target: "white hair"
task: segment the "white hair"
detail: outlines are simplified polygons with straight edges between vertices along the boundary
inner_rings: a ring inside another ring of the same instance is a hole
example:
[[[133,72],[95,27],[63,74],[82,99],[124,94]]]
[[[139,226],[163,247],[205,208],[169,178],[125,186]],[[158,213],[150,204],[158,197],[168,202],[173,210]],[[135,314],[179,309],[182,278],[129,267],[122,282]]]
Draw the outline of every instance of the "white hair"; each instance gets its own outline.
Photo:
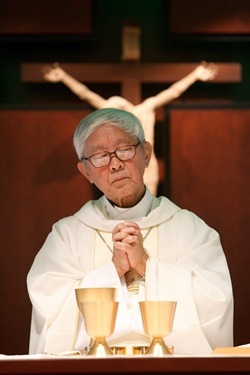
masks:
[[[137,140],[143,145],[145,141],[145,135],[140,120],[130,112],[114,108],[105,108],[94,111],[90,114],[81,120],[76,129],[73,138],[73,142],[79,161],[83,156],[84,144],[86,141],[95,130],[100,127],[107,124],[118,127],[130,135]]]

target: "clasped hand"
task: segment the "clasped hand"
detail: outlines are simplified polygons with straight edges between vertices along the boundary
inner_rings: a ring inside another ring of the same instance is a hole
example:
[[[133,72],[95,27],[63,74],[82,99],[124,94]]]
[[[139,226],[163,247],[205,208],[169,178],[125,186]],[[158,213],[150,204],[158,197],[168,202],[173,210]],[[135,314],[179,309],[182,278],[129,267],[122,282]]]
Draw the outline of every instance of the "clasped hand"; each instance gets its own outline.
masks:
[[[145,275],[146,262],[148,258],[148,256],[143,247],[143,239],[140,227],[136,223],[132,222],[125,222],[119,224],[114,228],[112,232],[113,248],[113,256],[112,260],[115,266],[120,277],[130,270],[133,269],[138,272],[141,276]]]

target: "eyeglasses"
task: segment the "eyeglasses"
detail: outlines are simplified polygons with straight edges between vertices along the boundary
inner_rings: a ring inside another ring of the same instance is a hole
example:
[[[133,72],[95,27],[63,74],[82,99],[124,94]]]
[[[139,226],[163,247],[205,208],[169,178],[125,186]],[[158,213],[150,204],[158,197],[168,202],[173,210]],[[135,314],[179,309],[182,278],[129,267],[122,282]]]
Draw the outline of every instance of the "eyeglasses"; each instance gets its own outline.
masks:
[[[129,145],[123,146],[118,148],[112,152],[105,151],[98,153],[86,158],[84,157],[81,158],[81,161],[86,160],[90,162],[94,167],[98,168],[106,166],[110,164],[112,156],[116,156],[120,161],[124,161],[132,159],[135,155],[136,153],[136,149],[140,143],[139,141],[136,145]]]

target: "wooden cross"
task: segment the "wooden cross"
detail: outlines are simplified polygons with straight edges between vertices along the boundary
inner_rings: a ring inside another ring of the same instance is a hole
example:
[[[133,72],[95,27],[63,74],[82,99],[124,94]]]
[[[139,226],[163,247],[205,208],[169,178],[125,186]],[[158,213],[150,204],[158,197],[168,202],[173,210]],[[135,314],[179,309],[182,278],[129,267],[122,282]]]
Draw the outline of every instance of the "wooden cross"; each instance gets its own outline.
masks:
[[[197,67],[198,63],[151,63],[129,62],[123,62],[121,63],[60,63],[61,67],[78,80],[84,83],[117,83],[121,84],[121,95],[135,105],[141,103],[141,83],[154,83],[169,84],[177,81],[185,76]],[[219,68],[219,73],[212,82],[221,83],[236,83],[241,82],[241,64],[237,63],[215,63]],[[41,82],[45,83],[41,71],[44,66],[52,63],[24,63],[21,67],[21,81],[28,83],[36,83]]]
[[[151,63],[129,62],[123,62],[121,63],[60,63],[61,67],[76,79],[86,84],[91,83],[116,83],[121,84],[121,95],[135,105],[139,104],[142,100],[141,95],[141,84],[146,83],[153,83],[170,84],[179,80],[188,74],[197,67],[198,63]],[[212,82],[221,83],[236,83],[241,82],[241,64],[237,63],[216,63],[219,68],[219,73]],[[24,63],[21,67],[21,80],[26,83],[46,83],[41,72],[44,65],[52,65],[52,63]],[[161,122],[164,118],[164,108],[162,107],[156,111],[156,120]],[[160,175],[160,182],[164,177],[164,163],[158,158]]]

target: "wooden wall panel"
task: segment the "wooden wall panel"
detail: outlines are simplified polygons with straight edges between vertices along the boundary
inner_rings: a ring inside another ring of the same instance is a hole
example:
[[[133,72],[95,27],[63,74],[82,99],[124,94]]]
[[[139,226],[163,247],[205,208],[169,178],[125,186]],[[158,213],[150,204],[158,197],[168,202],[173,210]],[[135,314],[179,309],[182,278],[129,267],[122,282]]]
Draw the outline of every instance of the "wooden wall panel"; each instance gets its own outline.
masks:
[[[0,23],[0,34],[7,35],[88,35],[93,33],[93,0],[55,0],[51,1],[35,0],[1,0]]]
[[[250,196],[249,192],[250,180],[250,110],[246,109],[238,110],[229,109],[205,110],[191,109],[193,110],[170,110],[170,167],[169,174],[171,197],[177,204],[195,212],[220,233],[222,242],[228,261],[233,283],[235,299],[235,345],[249,343],[250,331],[249,323],[250,309],[249,273],[250,253]]]
[[[76,168],[77,159],[72,145],[72,135],[77,123],[90,110],[40,111],[6,111],[0,111],[0,129],[1,215],[0,238],[1,251],[0,274],[2,307],[0,311],[1,337],[0,342],[0,353],[9,354],[20,354],[27,353],[28,345],[31,307],[26,288],[26,276],[35,255],[42,245],[54,222],[60,218],[71,214],[93,196],[92,187],[81,176]],[[235,298],[235,344],[249,343],[249,316],[250,312],[249,277],[250,240],[249,231],[250,218],[249,213],[249,184],[250,180],[249,139],[250,110],[170,110],[170,159],[169,182],[171,197],[176,203],[195,212],[220,233],[232,276]]]
[[[223,35],[232,34],[236,35],[245,34],[250,34],[250,2],[247,0],[211,0],[206,2],[198,0],[170,0],[170,3],[167,16],[170,21],[170,31],[174,34],[188,34]]]
[[[1,284],[1,295],[0,324],[1,328],[0,353],[7,354],[22,354],[27,353],[28,347],[31,307],[26,288],[26,276],[34,258],[51,229],[52,224],[60,218],[74,213],[88,200],[92,198],[92,188],[88,181],[83,178],[76,168],[77,158],[72,143],[72,135],[80,119],[90,111],[11,111],[5,110],[0,112],[0,156],[1,190],[0,198],[1,216],[0,236],[1,254],[0,270]]]

